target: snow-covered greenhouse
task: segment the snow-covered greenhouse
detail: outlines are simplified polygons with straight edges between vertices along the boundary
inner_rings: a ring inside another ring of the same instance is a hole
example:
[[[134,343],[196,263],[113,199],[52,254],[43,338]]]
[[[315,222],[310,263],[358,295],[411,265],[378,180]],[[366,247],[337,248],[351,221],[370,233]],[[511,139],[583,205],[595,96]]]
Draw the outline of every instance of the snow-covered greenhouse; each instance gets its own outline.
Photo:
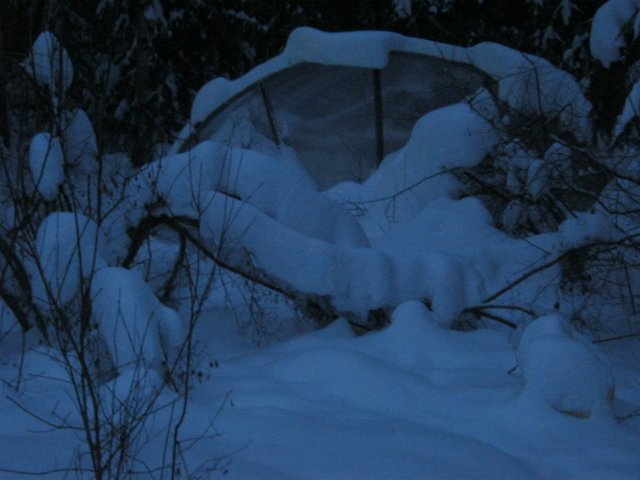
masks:
[[[527,56],[496,44],[480,44],[471,48],[463,48],[387,32],[350,32],[329,34],[305,27],[293,31],[282,54],[260,65],[239,79],[216,78],[201,89],[194,102],[189,126],[184,129],[175,150],[184,150],[206,139],[212,139],[277,156],[286,163],[301,163],[322,190],[345,180],[358,181],[365,180],[385,156],[406,144],[418,119],[428,112],[460,101],[487,87],[508,103],[540,112],[549,111],[556,113],[569,105],[573,123],[585,105],[574,105],[578,92],[563,89],[562,73],[540,58]],[[553,84],[556,92],[546,92],[546,97],[531,98],[527,90],[538,92],[545,89],[545,83]],[[281,145],[292,147],[296,161],[282,157],[288,149],[274,148]]]
[[[294,149],[300,161],[322,188],[346,180],[361,180],[367,177],[384,156],[405,144],[416,121],[427,112],[444,105],[458,102],[481,86],[483,77],[478,70],[458,59],[453,60],[433,42],[407,39],[393,34],[372,32],[368,36],[361,33],[328,36],[310,29],[298,29],[291,37],[283,54],[261,65],[235,82],[217,78],[201,91],[195,104],[192,119],[197,126],[189,143],[213,137],[219,140],[233,139],[234,144],[249,141],[241,123],[248,119],[258,134],[276,144],[284,143]],[[354,46],[349,37],[356,35],[362,40]]]

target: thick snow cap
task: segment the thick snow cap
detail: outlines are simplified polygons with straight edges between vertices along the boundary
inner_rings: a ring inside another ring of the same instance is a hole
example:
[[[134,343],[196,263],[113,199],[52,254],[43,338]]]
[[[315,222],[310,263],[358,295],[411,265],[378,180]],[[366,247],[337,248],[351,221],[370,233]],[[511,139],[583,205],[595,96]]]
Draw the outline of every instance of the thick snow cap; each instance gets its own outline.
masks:
[[[33,180],[36,187],[40,194],[47,200],[52,200],[57,196],[59,187],[64,182],[64,157],[62,145],[57,137],[53,137],[48,133],[39,133],[32,138],[29,150],[29,164]]]

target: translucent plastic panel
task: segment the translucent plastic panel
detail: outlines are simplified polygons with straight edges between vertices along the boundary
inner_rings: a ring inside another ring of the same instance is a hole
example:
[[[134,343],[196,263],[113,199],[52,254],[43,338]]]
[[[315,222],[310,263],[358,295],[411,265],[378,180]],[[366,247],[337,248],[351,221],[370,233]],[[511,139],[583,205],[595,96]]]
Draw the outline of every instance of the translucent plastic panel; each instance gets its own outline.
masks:
[[[345,180],[362,181],[376,168],[378,160],[376,152],[376,122],[374,73],[371,69],[313,64],[299,64],[275,74],[231,100],[212,117],[198,132],[199,139],[214,138],[239,146],[268,150],[278,142],[291,146],[295,151],[300,161],[323,189]],[[382,100],[384,151],[387,155],[403,146],[409,138],[413,125],[425,113],[445,105],[458,102],[482,85],[482,76],[469,67],[434,58],[402,54],[392,54],[388,66],[380,73],[380,92]]]
[[[328,66],[313,64],[304,64],[295,66],[268,79],[266,85],[276,120],[284,142],[294,148],[300,160],[323,189],[343,180],[364,180],[375,166],[375,139],[372,70],[359,68]]]
[[[255,85],[236,97],[231,99],[209,118],[198,131],[198,137],[200,141],[207,139],[215,139],[239,147],[254,148],[255,134],[249,130],[249,126],[259,135],[273,140],[266,109],[258,85]]]

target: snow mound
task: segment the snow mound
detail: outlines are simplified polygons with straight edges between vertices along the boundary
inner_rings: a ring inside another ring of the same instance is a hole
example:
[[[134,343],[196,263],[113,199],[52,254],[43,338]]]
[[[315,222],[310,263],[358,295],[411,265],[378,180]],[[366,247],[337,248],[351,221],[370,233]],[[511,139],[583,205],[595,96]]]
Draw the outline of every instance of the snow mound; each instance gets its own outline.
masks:
[[[391,324],[382,334],[380,349],[393,354],[393,360],[398,363],[410,367],[417,367],[425,364],[430,354],[426,351],[433,347],[433,343],[437,343],[440,326],[434,318],[433,314],[421,301],[413,300],[401,304],[394,309],[391,316]]]
[[[151,400],[159,396],[166,385],[165,381],[159,373],[153,370],[133,369],[128,369],[106,384],[100,385],[101,413],[108,417],[111,423],[117,425],[125,425],[137,414],[150,404]]]
[[[39,193],[47,200],[52,200],[57,196],[59,187],[64,182],[64,156],[62,146],[59,139],[47,133],[39,133],[32,138],[29,150],[29,164],[34,182]]]
[[[558,236],[561,248],[565,251],[575,248],[579,248],[589,243],[597,241],[611,241],[621,234],[616,228],[611,218],[601,213],[578,213],[574,218],[570,218],[562,222],[558,228]]]
[[[164,158],[146,167],[132,183],[132,189],[143,189],[149,194],[144,203],[153,203],[153,197],[160,198],[165,205],[164,212],[173,215],[184,215],[196,218],[207,208],[211,192],[217,192],[243,201],[297,232],[307,236],[339,245],[352,247],[369,246],[368,240],[358,223],[340,204],[318,192],[312,180],[307,176],[301,176],[274,158],[251,150],[229,147],[214,141],[205,141],[188,152]]]
[[[390,363],[418,372],[423,376],[438,380],[439,371],[458,372],[477,369],[480,364],[488,370],[494,370],[495,375],[502,376],[513,366],[514,361],[510,346],[503,332],[488,329],[469,332],[462,332],[451,330],[439,322],[436,314],[421,301],[414,301],[403,302],[393,310],[390,326],[383,330],[359,338],[359,348],[368,352],[374,352]]]
[[[91,165],[98,155],[98,149],[95,132],[92,124],[86,113],[83,109],[76,109],[69,112],[65,112],[66,116],[63,132],[65,157],[68,162],[72,165],[86,164]]]
[[[195,125],[207,119],[209,115],[230,99],[239,94],[252,85],[286,68],[303,63],[315,63],[327,65],[350,66],[379,69],[387,65],[391,51],[398,51],[439,58],[443,58],[462,63],[468,63],[468,57],[464,48],[426,40],[407,37],[396,33],[375,31],[345,32],[327,33],[308,27],[301,27],[292,31],[282,54],[256,67],[245,75],[235,80],[228,80],[224,78],[217,78],[204,85],[197,93],[191,111],[191,123]]]
[[[297,177],[290,169],[271,157],[253,151],[241,149],[232,149],[229,154],[228,167],[219,190],[242,199],[288,227],[302,234],[338,245],[354,247],[369,246],[369,242],[359,225],[347,211],[338,203],[319,193],[308,177]]]
[[[599,8],[594,16],[590,36],[590,48],[592,56],[599,60],[605,68],[609,68],[611,64],[621,58],[621,49],[625,47],[626,43],[623,34],[623,30],[633,19],[638,17],[638,10],[640,6],[640,1],[636,0],[609,0]],[[634,25],[634,36],[638,35],[638,26],[637,21]]]
[[[378,169],[361,185],[352,183],[338,185],[326,193],[344,203],[359,206],[366,212],[360,220],[370,238],[385,234],[393,223],[405,223],[419,213],[429,202],[441,197],[454,197],[460,190],[460,184],[448,170],[476,165],[500,140],[499,135],[486,120],[476,113],[469,104],[461,103],[432,111],[422,117],[414,127],[408,144],[399,151],[386,157]]]
[[[394,8],[396,15],[401,18],[406,18],[411,16],[412,10],[412,2],[409,0],[394,0]]]
[[[59,42],[55,35],[51,32],[45,31],[39,35],[32,46],[31,53],[22,65],[23,67],[40,85],[48,87],[53,94],[58,96],[69,88],[73,80],[73,66],[70,58],[66,50]]]
[[[596,413],[606,411],[613,400],[614,384],[610,367],[604,356],[585,338],[571,328],[565,318],[552,314],[533,321],[523,332],[517,350],[517,360],[525,379],[524,396],[561,412],[581,418],[587,418]]]
[[[617,137],[621,135],[629,123],[638,116],[638,114],[640,107],[640,82],[635,82],[625,101],[622,113],[617,117],[614,129],[614,136]]]
[[[407,300],[427,298],[432,301],[434,312],[440,323],[450,324],[466,305],[479,299],[481,284],[474,269],[467,267],[463,258],[436,252],[414,253],[402,252],[393,256],[371,248],[351,248],[343,247],[301,234],[276,221],[248,204],[215,192],[210,197],[201,218],[200,232],[204,239],[214,245],[224,245],[227,250],[249,251],[254,264],[282,285],[293,288],[296,292],[330,297],[335,307],[340,311],[366,315],[369,310],[393,306]]]
[[[95,273],[91,287],[92,301],[92,316],[98,327],[116,367],[120,370],[143,367],[158,369],[171,368],[177,359],[180,347],[185,337],[183,325],[177,313],[161,304],[151,289],[136,272],[117,267],[108,267]]]
[[[36,262],[30,266],[32,288],[34,299],[46,309],[67,304],[78,294],[82,286],[97,269],[106,266],[106,243],[102,233],[94,221],[78,213],[59,212],[51,214],[43,220],[38,229],[36,237]]]
[[[155,235],[151,235],[142,247],[138,251],[133,263],[132,268],[141,274],[145,281],[155,292],[160,293],[165,285],[167,278],[170,278],[176,263],[180,258],[180,245]]]

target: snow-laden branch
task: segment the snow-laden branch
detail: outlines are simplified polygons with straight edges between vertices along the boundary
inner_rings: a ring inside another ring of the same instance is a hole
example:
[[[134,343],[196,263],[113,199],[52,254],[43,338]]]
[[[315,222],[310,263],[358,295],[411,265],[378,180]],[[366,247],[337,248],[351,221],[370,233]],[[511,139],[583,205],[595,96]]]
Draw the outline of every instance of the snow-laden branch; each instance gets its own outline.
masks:
[[[611,64],[621,58],[621,51],[626,45],[626,41],[624,37],[624,28],[633,21],[633,36],[637,37],[640,27],[638,20],[638,11],[640,4],[639,0],[607,0],[598,10],[594,16],[589,40],[591,53],[594,57],[600,61],[605,68],[609,68]]]

